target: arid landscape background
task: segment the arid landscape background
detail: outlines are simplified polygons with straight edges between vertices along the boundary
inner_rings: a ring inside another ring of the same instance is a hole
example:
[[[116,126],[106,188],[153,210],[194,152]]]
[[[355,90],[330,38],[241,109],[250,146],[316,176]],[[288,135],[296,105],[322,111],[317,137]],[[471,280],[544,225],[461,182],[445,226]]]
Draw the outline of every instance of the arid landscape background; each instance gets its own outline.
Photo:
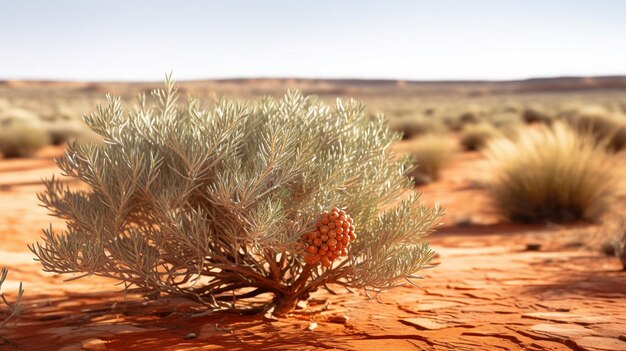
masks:
[[[626,350],[626,275],[612,245],[623,236],[626,211],[626,160],[624,153],[626,134],[626,77],[539,79],[504,82],[423,82],[384,80],[241,79],[179,82],[179,89],[210,104],[223,95],[251,100],[266,94],[280,96],[288,89],[298,89],[332,102],[336,96],[353,97],[367,104],[370,115],[384,114],[392,127],[406,135],[396,150],[416,154],[420,164],[414,176],[426,204],[440,203],[448,210],[442,227],[428,239],[438,254],[438,266],[425,272],[419,288],[405,287],[382,294],[380,302],[368,299],[363,293],[335,295],[317,291],[309,303],[284,318],[269,320],[260,315],[205,314],[190,302],[170,298],[152,301],[133,295],[124,296],[114,281],[94,277],[64,283],[65,277],[43,272],[26,245],[38,241],[44,227],[64,227],[63,221],[49,216],[35,195],[44,190],[40,179],[58,175],[74,188],[84,186],[62,176],[53,159],[62,155],[66,138],[96,138],[81,125],[80,115],[92,112],[108,93],[132,100],[139,93],[160,87],[160,83],[95,83],[40,81],[0,81],[0,139],[18,136],[25,143],[33,143],[33,148],[0,159],[0,265],[11,270],[1,292],[13,302],[20,282],[24,284],[23,312],[18,322],[11,324],[0,344],[1,350],[250,350],[378,350],[389,347],[398,350]],[[612,197],[611,210],[598,221],[581,220],[563,225],[547,221],[531,224],[515,223],[502,216],[484,185],[494,170],[480,149],[488,137],[512,135],[517,131],[561,122],[573,125],[586,119],[608,124],[610,133],[600,135],[614,147],[611,167],[620,175],[620,191]],[[471,128],[486,130],[474,142],[468,135]],[[38,135],[32,142],[26,135]]]

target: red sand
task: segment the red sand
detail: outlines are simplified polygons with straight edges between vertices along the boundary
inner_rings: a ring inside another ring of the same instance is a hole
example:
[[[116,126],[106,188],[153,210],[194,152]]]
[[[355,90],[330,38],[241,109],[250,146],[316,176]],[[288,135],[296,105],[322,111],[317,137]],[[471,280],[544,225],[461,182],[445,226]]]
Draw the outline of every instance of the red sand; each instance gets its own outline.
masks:
[[[0,265],[11,269],[4,291],[11,301],[19,281],[24,281],[26,310],[17,326],[4,333],[15,346],[0,344],[0,350],[262,350],[522,350],[626,350],[626,275],[617,259],[606,257],[580,246],[582,237],[595,231],[594,227],[523,226],[499,223],[495,211],[489,209],[487,195],[471,180],[489,170],[477,154],[462,153],[445,172],[441,181],[422,188],[426,202],[439,201],[448,208],[447,225],[429,239],[439,254],[439,267],[425,271],[421,289],[405,287],[381,295],[382,303],[370,300],[362,293],[333,296],[325,292],[316,293],[308,307],[275,321],[266,320],[260,315],[247,316],[222,313],[193,317],[196,306],[183,300],[171,299],[145,302],[136,296],[125,297],[109,279],[89,278],[65,283],[62,276],[44,273],[25,245],[38,239],[42,229],[51,223],[57,227],[63,224],[37,205],[36,193],[42,190],[39,180],[58,172],[51,158],[60,150],[48,149],[35,160],[0,160]],[[525,251],[527,243],[541,243],[541,251]],[[192,332],[196,338],[185,339]]]

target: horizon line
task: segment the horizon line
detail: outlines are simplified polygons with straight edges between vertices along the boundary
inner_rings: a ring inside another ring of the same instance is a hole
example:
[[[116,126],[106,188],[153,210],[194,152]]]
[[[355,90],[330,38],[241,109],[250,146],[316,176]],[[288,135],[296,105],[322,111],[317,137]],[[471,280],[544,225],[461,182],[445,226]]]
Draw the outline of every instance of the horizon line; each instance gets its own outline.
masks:
[[[252,81],[274,80],[283,81],[293,80],[300,81],[331,81],[340,82],[344,81],[363,82],[382,82],[427,83],[504,83],[525,82],[537,80],[578,79],[613,79],[626,78],[626,73],[624,74],[598,75],[576,75],[536,76],[524,78],[506,79],[427,79],[423,80],[417,79],[383,78],[355,78],[351,77],[333,78],[324,78],[302,77],[295,76],[291,77],[271,76],[241,77],[236,76],[228,78],[208,78],[172,79],[181,83],[206,82]],[[121,80],[57,79],[13,78],[5,79],[0,77],[0,83],[20,82],[43,83],[80,83],[119,84],[124,83],[128,84],[159,83],[165,78],[156,80]]]

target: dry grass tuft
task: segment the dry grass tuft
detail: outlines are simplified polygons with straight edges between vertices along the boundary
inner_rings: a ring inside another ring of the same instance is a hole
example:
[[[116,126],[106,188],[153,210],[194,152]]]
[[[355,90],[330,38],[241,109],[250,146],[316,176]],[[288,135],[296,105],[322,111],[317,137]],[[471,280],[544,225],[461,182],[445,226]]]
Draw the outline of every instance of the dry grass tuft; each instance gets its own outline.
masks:
[[[539,123],[550,124],[552,121],[552,116],[541,108],[536,106],[530,106],[525,108],[522,115],[523,118],[526,123]]]
[[[447,129],[443,122],[438,119],[430,117],[403,117],[399,118],[391,119],[390,124],[391,129],[402,133],[403,139],[409,139],[428,134],[441,134],[446,133]]]
[[[44,124],[50,140],[51,144],[56,145],[61,145],[66,143],[70,139],[77,138],[81,136],[87,132],[87,128],[81,124],[77,121],[58,121],[56,122],[45,122]]]
[[[27,157],[31,156],[43,147],[50,144],[49,136],[47,132],[40,122],[34,120],[22,118],[13,118],[0,120],[0,153],[6,158],[23,157]]]
[[[486,155],[494,163],[494,176],[488,186],[498,208],[504,216],[514,221],[527,222],[540,222],[544,221],[565,222],[582,219],[596,220],[609,211],[610,205],[616,195],[617,185],[617,177],[612,161],[612,156],[590,136],[577,133],[563,124],[558,123],[551,127],[544,126],[523,130],[515,140],[504,138],[492,141],[486,149]]]
[[[461,133],[461,137],[460,142],[464,149],[470,151],[479,150],[486,146],[488,142],[492,139],[501,135],[501,134],[495,127],[490,124],[484,123],[479,124],[474,124],[466,125]]]
[[[617,116],[600,107],[592,106],[568,112],[563,114],[564,119],[575,129],[580,132],[592,134],[598,143],[605,144],[608,149],[614,151],[619,151],[626,148],[626,119]]]
[[[454,153],[454,144],[445,136],[433,134],[429,134],[415,139],[407,143],[399,149],[400,152],[409,154],[415,157],[417,161],[417,167],[411,174],[418,184],[425,183],[439,179],[441,170],[451,159]]]

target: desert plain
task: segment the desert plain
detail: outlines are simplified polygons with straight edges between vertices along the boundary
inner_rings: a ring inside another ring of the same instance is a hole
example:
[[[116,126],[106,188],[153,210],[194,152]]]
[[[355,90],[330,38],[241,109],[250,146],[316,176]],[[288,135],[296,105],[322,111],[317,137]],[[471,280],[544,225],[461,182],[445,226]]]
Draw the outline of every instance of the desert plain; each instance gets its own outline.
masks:
[[[207,313],[189,301],[173,298],[147,300],[135,295],[125,295],[115,281],[96,277],[65,281],[71,277],[44,272],[26,245],[38,241],[45,227],[63,228],[63,221],[50,216],[35,196],[44,189],[40,179],[56,175],[73,187],[84,186],[61,174],[53,159],[63,154],[63,145],[49,145],[29,157],[0,159],[0,266],[9,268],[9,278],[1,288],[8,301],[13,301],[20,282],[24,285],[23,315],[2,334],[1,350],[382,350],[626,350],[626,273],[619,259],[601,251],[626,214],[626,192],[618,193],[610,216],[598,222],[580,221],[566,224],[550,223],[522,224],[503,219],[481,183],[491,172],[491,165],[480,151],[464,151],[459,145],[437,177],[416,185],[427,204],[439,203],[448,210],[442,226],[427,238],[437,253],[434,267],[423,272],[419,288],[408,286],[385,292],[374,301],[361,292],[349,293],[337,288],[338,296],[320,290],[288,316],[273,319],[260,314],[223,312]],[[370,111],[388,115],[391,121],[435,118],[452,119],[472,111],[482,118],[497,109],[522,118],[529,105],[545,110],[547,115],[570,106],[600,105],[608,110],[626,108],[626,78],[614,77],[599,79],[582,78],[512,82],[418,83],[394,81],[245,80],[181,82],[182,90],[208,99],[223,95],[253,98],[265,94],[279,94],[288,88],[298,88],[326,100],[338,96],[353,96],[368,104]],[[107,92],[129,98],[158,84],[35,82],[8,81],[0,83],[0,98],[23,109],[60,108],[67,104],[76,115],[90,112]],[[617,156],[614,166],[621,175],[621,189],[626,188],[626,157]],[[458,128],[451,127],[439,135],[457,146],[460,138]],[[408,138],[397,147],[412,142]]]

